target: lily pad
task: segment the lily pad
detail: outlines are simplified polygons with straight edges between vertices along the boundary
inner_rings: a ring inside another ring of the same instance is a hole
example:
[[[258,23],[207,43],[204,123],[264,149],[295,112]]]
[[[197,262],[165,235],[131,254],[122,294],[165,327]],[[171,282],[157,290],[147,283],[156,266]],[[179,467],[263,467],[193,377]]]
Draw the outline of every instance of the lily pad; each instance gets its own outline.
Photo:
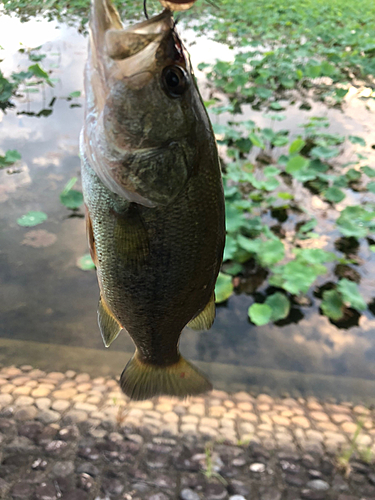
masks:
[[[258,134],[254,133],[250,133],[249,136],[249,138],[253,144],[253,145],[262,149],[265,149],[265,144],[263,140]]]
[[[82,193],[76,190],[71,189],[66,193],[61,193],[60,195],[60,199],[61,203],[69,209],[73,209],[71,210],[78,209],[83,203],[83,197]]]
[[[19,218],[17,220],[18,225],[25,227],[30,227],[38,225],[44,222],[48,217],[46,213],[38,211],[31,211]]]
[[[77,259],[77,266],[81,269],[85,271],[91,270],[96,268],[94,267],[96,267],[90,255],[91,254],[86,254]]]
[[[345,278],[340,280],[337,286],[338,291],[340,292],[345,302],[347,302],[355,309],[359,311],[365,310],[367,307],[366,303],[360,293],[358,287],[356,283]]]
[[[342,318],[344,314],[344,304],[342,298],[340,294],[337,290],[328,290],[323,293],[323,299],[321,304],[321,308],[324,314],[325,315],[333,320],[338,320]]]
[[[367,176],[371,178],[375,177],[375,169],[372,168],[367,166],[362,166],[361,169]]]
[[[267,297],[265,303],[271,308],[272,312],[271,317],[271,321],[277,321],[285,318],[289,315],[290,309],[290,302],[286,295],[280,292],[277,292]]]
[[[310,162],[309,160],[299,155],[296,156],[292,157],[288,162],[285,169],[287,173],[292,174],[308,166]]]
[[[336,187],[329,187],[324,193],[324,197],[329,201],[333,203],[338,203],[342,201],[345,197],[346,196],[344,192],[338,188]]]
[[[21,154],[16,150],[7,150],[5,154],[5,156],[0,156],[0,168],[2,168],[7,167],[12,165],[17,161],[21,159]]]
[[[349,135],[348,137],[349,141],[353,144],[359,144],[361,146],[365,147],[366,145],[366,143],[364,139],[358,136],[353,136]]]
[[[215,299],[216,303],[220,303],[225,301],[232,295],[234,287],[233,288],[232,277],[223,273],[219,273],[215,287]]]
[[[81,96],[81,92],[79,91],[74,91],[70,93],[68,97],[73,98],[77,98]]]
[[[302,138],[296,138],[291,144],[289,148],[289,153],[292,154],[299,153],[306,143]]]
[[[275,240],[270,240],[266,241],[261,244],[258,257],[262,265],[267,266],[275,264],[284,258],[285,252],[285,248],[281,240],[277,239],[273,239]]]
[[[70,209],[75,210],[79,208],[82,204],[84,200],[83,201],[83,196],[81,192],[76,190],[72,189],[77,181],[77,177],[72,177],[68,182],[64,188],[60,195],[60,200],[63,205]]]
[[[271,319],[272,314],[272,310],[269,305],[265,304],[253,303],[248,310],[248,314],[251,320],[255,325],[260,326],[267,324]]]

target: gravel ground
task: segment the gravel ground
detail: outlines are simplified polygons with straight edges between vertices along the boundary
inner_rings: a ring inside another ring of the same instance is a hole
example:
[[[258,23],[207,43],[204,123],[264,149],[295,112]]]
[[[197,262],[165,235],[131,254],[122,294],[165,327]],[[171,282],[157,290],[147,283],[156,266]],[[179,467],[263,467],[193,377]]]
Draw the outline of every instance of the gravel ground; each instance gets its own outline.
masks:
[[[244,392],[230,394],[220,391],[182,401],[165,397],[143,402],[131,402],[122,395],[116,380],[101,377],[92,380],[88,374],[71,371],[46,373],[28,366],[17,367],[12,366],[0,369],[0,498],[8,500],[56,500],[60,498],[68,500],[165,500],[170,499],[193,500],[267,500],[330,499],[334,500],[375,499],[375,439],[374,410],[349,403],[321,403],[314,399],[272,398],[264,393],[256,397]]]

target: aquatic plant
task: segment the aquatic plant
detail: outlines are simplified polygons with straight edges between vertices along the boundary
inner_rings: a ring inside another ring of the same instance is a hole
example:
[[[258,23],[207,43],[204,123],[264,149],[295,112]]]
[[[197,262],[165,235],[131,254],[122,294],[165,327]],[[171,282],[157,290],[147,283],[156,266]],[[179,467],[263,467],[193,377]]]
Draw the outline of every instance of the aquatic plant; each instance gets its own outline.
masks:
[[[83,195],[81,191],[75,190],[73,188],[78,180],[77,177],[72,177],[67,183],[64,188],[60,195],[60,199],[61,203],[69,209],[73,210],[77,210],[83,203]]]
[[[304,193],[305,200],[319,198],[325,211],[330,211],[330,233],[333,239],[340,235],[353,238],[361,243],[369,245],[375,228],[375,200],[371,198],[373,169],[365,164],[367,157],[360,150],[367,145],[362,138],[354,136],[345,137],[327,132],[329,125],[327,118],[311,117],[309,121],[301,126],[302,132],[296,137],[291,137],[288,130],[275,131],[273,127],[260,128],[252,121],[231,121],[225,126],[214,127],[225,158],[223,165],[226,206],[226,219],[227,234],[223,270],[217,284],[217,302],[223,302],[230,296],[232,284],[245,279],[249,266],[257,265],[265,270],[261,284],[268,275],[268,284],[273,287],[262,303],[256,302],[249,307],[249,317],[254,324],[261,325],[286,319],[290,311],[290,301],[309,292],[318,278],[327,276],[334,265],[342,265],[347,267],[356,262],[355,258],[341,255],[337,251],[327,251],[323,247],[329,245],[329,238],[318,227],[314,213],[297,193]],[[333,321],[343,319],[349,307],[361,312],[368,308],[350,274],[342,277],[334,287],[322,293],[321,311]],[[346,197],[351,189],[368,195],[360,205],[347,206],[339,211],[334,210]],[[354,146],[357,160],[342,163],[345,151]],[[279,223],[272,226],[272,219]],[[320,241],[324,234],[325,242]],[[291,226],[291,219],[296,222]]]

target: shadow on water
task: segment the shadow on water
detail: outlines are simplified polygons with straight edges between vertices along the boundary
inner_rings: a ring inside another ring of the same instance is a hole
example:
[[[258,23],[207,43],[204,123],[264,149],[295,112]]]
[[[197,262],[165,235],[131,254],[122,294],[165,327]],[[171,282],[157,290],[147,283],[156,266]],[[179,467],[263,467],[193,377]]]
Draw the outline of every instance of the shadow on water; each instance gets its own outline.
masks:
[[[54,88],[44,87],[40,92],[17,99],[15,108],[0,116],[0,146],[3,151],[17,149],[23,156],[14,176],[11,169],[0,171],[0,317],[0,363],[28,363],[47,369],[80,369],[94,373],[119,374],[133,350],[132,341],[125,335],[121,335],[109,351],[104,349],[96,321],[98,290],[95,273],[83,271],[77,267],[77,259],[87,252],[84,223],[82,210],[73,214],[60,203],[59,195],[68,180],[79,175],[78,139],[83,119],[83,98],[68,99],[70,94],[83,89],[83,66],[85,61],[87,40],[74,29],[52,23],[32,21],[22,25],[14,19],[0,18],[0,25],[11,21],[15,40],[24,42],[27,47],[43,43],[44,67],[51,69],[55,84]],[[211,376],[216,387],[231,390],[246,389],[296,395],[314,394],[323,397],[375,399],[375,321],[370,310],[360,317],[351,316],[345,324],[332,324],[315,306],[313,293],[305,302],[293,304],[289,317],[275,324],[257,327],[249,323],[247,311],[252,302],[254,280],[259,280],[257,300],[261,302],[270,292],[263,283],[265,276],[253,275],[250,270],[247,282],[238,283],[237,293],[217,309],[217,318],[210,332],[200,333],[186,330],[181,339],[181,349],[188,358],[196,361]],[[353,101],[345,115],[337,110],[328,111],[334,131],[369,136],[368,118]],[[375,261],[363,249],[350,248],[351,253],[357,251],[363,265],[357,266],[361,281],[361,290],[369,302],[374,288],[373,266]],[[26,57],[20,53],[11,39],[5,49],[3,72],[19,71]],[[222,46],[201,38],[198,44],[190,48],[195,66],[205,58],[202,54],[221,54]],[[15,221],[30,210],[44,211],[49,217],[42,225],[30,228],[20,227]],[[282,127],[294,130],[310,113],[291,108]],[[288,222],[285,213],[272,213],[272,224]],[[318,207],[315,212],[323,235],[326,223]],[[247,110],[251,117],[264,125],[262,114]],[[327,114],[327,109],[317,105],[314,114]],[[345,254],[348,241],[336,242]],[[334,268],[327,279],[334,280]],[[226,119],[221,116],[212,118],[216,121]]]

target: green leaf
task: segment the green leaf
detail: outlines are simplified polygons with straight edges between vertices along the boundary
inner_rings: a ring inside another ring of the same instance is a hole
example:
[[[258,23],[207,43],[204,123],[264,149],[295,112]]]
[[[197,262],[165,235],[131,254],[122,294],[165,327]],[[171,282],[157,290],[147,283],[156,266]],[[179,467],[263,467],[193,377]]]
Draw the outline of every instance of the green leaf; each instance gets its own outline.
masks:
[[[337,290],[328,290],[323,293],[323,299],[321,303],[321,308],[324,314],[325,315],[333,320],[338,320],[342,318],[344,313],[344,304],[341,296]]]
[[[272,191],[276,189],[279,185],[279,181],[275,177],[271,177],[262,182],[262,188],[267,191]]]
[[[335,91],[335,95],[338,101],[340,102],[347,94],[349,90],[350,89],[340,88],[336,88]]]
[[[226,228],[228,233],[236,232],[245,225],[246,225],[246,221],[241,210],[236,209],[232,204],[226,203],[226,209],[225,207],[226,215]]]
[[[246,238],[246,237],[242,235],[238,235],[237,240],[239,246],[243,249],[251,254],[257,254],[259,251],[262,244],[262,241],[259,239],[254,239]]]
[[[91,258],[90,254],[86,254],[82,256],[77,260],[77,266],[81,269],[85,271],[95,269],[95,265]]]
[[[272,144],[277,147],[281,147],[287,145],[289,141],[288,137],[284,135],[278,135],[272,140]]]
[[[250,133],[249,136],[249,138],[253,144],[253,145],[262,149],[265,149],[265,144],[263,140],[259,135],[259,134],[254,133]]]
[[[339,281],[337,286],[337,290],[342,294],[344,301],[349,303],[353,308],[359,311],[364,311],[367,307],[366,303],[360,293],[358,287],[357,283],[344,278]]]
[[[39,62],[46,58],[46,54],[36,54],[31,52],[30,54],[29,52],[29,59],[34,62]]]
[[[366,185],[367,190],[375,194],[375,182],[371,182]]]
[[[259,250],[258,258],[261,264],[265,266],[269,266],[275,264],[284,258],[285,254],[285,249],[283,243],[278,239],[274,239],[272,240],[268,240],[261,243]]]
[[[223,262],[227,261],[228,260],[232,260],[234,256],[238,249],[238,245],[236,239],[231,236],[232,235],[227,235],[226,238],[224,252],[223,258]]]
[[[271,319],[272,314],[272,310],[269,305],[265,304],[253,303],[248,310],[248,314],[251,320],[255,325],[260,326],[267,324]]]
[[[78,180],[77,177],[72,177],[67,183],[64,188],[62,192],[62,193],[66,194],[68,192],[73,188],[77,181]]]
[[[296,138],[291,144],[289,148],[289,153],[292,154],[299,153],[306,143],[302,138]]]
[[[375,169],[372,168],[367,166],[362,166],[361,169],[367,176],[371,178],[375,177]]]
[[[369,228],[373,225],[373,222],[375,218],[375,211],[371,212],[367,210],[362,206],[356,205],[346,207],[341,213],[340,217],[337,219],[336,223],[341,233],[345,236],[352,236],[356,238],[366,237]]]
[[[292,157],[287,163],[286,168],[286,172],[291,174],[305,168],[309,165],[310,161],[307,159],[299,155]]]
[[[68,97],[73,98],[77,98],[81,96],[81,92],[79,91],[74,91],[70,93],[69,93]]]
[[[10,166],[16,162],[17,161],[21,159],[21,154],[16,150],[7,150],[5,154],[5,156],[0,156],[0,168],[7,167],[5,166]]]
[[[336,187],[330,187],[323,193],[324,197],[329,201],[333,203],[338,203],[342,201],[346,196],[345,193]]]
[[[297,257],[295,260],[281,266],[273,268],[274,275],[269,278],[269,284],[276,286],[282,287],[287,291],[293,294],[306,293],[319,275],[327,273],[327,269],[323,266],[319,264],[312,265],[300,260]]]
[[[321,74],[321,69],[322,71],[321,65],[310,65],[305,68],[305,72],[307,77],[313,79],[319,77]]]
[[[364,139],[358,136],[354,136],[350,135],[348,137],[349,141],[353,144],[358,144],[364,147],[366,146],[366,143]]]
[[[361,172],[352,168],[348,170],[345,175],[346,179],[350,182],[357,181],[361,178]]]
[[[276,114],[267,113],[263,115],[264,117],[269,119],[273,121],[282,121],[286,119],[286,115],[280,113]]]
[[[43,70],[39,64],[35,64],[30,66],[29,65],[28,71],[30,71],[36,77],[45,79],[47,83],[51,86],[53,86],[51,81],[47,72]]]
[[[285,318],[289,315],[290,309],[290,302],[286,295],[280,292],[277,292],[269,296],[268,296],[265,302],[272,310],[271,317],[271,321],[277,321]]]
[[[44,222],[48,217],[46,213],[38,211],[31,211],[19,218],[17,220],[18,225],[25,227],[30,227],[38,225]]]
[[[65,193],[64,192],[60,194],[60,199],[61,203],[69,209],[78,209],[83,203],[83,197],[82,193],[76,190],[72,189]]]
[[[336,148],[331,148],[323,146],[314,146],[310,152],[310,154],[312,157],[325,160],[330,159],[335,157],[339,154],[339,150]]]
[[[276,101],[275,101],[273,102],[269,105],[269,107],[270,109],[278,111],[286,109],[281,105],[280,104],[280,103]]]
[[[330,63],[327,61],[323,61],[321,65],[322,75],[323,76],[332,76],[335,72],[335,66]]]
[[[217,279],[215,287],[215,302],[220,303],[225,301],[231,296],[233,292],[233,288],[232,277],[220,272]]]
[[[312,219],[308,221],[301,226],[298,231],[300,233],[307,233],[314,229],[315,228],[317,224],[317,220],[316,219]]]
[[[72,210],[78,209],[82,205],[83,201],[83,196],[81,192],[71,189],[77,181],[77,177],[73,177],[68,181],[60,195],[60,199],[61,203],[69,209],[74,209]]]
[[[284,200],[290,200],[294,199],[294,196],[291,194],[287,192],[280,192],[276,195],[280,198]]]
[[[225,273],[230,275],[235,276],[242,272],[243,268],[241,264],[238,263],[234,263],[228,267],[225,268]]]
[[[263,169],[263,172],[266,177],[272,177],[279,174],[281,171],[280,169],[274,166],[268,166]]]
[[[326,262],[331,262],[335,260],[337,256],[333,253],[321,249],[307,248],[303,249],[295,248],[293,251],[299,258],[311,264],[322,264]]]
[[[348,237],[362,238],[367,235],[367,230],[365,227],[359,226],[357,222],[353,220],[345,218],[341,215],[336,222],[341,234]]]

